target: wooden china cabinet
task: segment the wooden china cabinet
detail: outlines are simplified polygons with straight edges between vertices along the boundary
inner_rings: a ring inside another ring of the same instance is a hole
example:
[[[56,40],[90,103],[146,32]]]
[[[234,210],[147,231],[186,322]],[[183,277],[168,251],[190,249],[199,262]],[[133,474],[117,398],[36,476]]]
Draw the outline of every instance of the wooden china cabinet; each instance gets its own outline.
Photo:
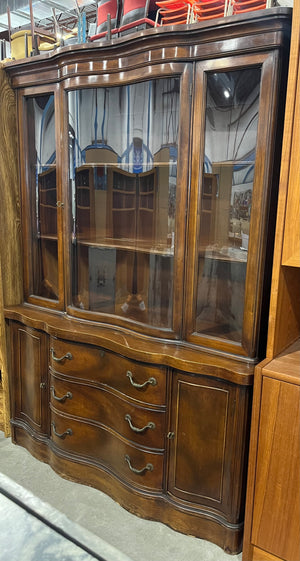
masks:
[[[159,28],[108,41],[61,48],[51,53],[4,65],[16,96],[19,146],[23,261],[19,266],[24,279],[23,297],[17,305],[5,307],[10,362],[11,424],[13,441],[48,463],[62,476],[100,488],[137,515],[166,523],[178,531],[211,540],[230,553],[241,551],[252,382],[255,365],[264,351],[282,121],[290,30],[291,10],[276,8],[195,25]]]

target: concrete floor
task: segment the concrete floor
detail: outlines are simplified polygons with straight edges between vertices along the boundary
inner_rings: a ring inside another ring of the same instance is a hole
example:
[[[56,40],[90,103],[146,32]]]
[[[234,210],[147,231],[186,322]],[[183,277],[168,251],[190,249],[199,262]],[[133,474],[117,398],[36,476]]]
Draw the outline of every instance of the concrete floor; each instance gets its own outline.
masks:
[[[161,523],[143,520],[127,512],[109,497],[97,490],[65,480],[59,476],[46,464],[40,462],[31,456],[27,450],[15,445],[0,432],[0,472],[30,492],[45,503],[56,509],[71,521],[90,532],[134,561],[242,561],[242,555],[229,555],[217,546],[204,540],[186,536],[174,531]],[[25,560],[22,555],[22,561],[31,561],[30,557]]]

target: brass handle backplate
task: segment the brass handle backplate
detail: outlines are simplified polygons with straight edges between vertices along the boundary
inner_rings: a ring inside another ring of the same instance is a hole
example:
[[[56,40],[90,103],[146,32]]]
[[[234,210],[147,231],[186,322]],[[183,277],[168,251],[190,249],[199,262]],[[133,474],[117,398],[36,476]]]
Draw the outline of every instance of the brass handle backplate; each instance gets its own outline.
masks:
[[[51,348],[50,350],[52,359],[57,362],[61,362],[65,360],[65,359],[72,360],[73,357],[71,353],[69,352],[68,352],[64,355],[61,357],[56,357],[55,354],[54,348]]]
[[[148,429],[155,429],[155,423],[150,421],[147,425],[141,428],[136,427],[132,424],[131,417],[129,414],[125,414],[125,419],[128,423],[132,431],[133,431],[136,433],[142,433],[146,431]]]
[[[126,375],[129,379],[132,386],[138,389],[141,389],[147,386],[147,385],[151,385],[153,386],[157,385],[157,380],[153,377],[151,377],[143,383],[141,384],[136,383],[133,379],[133,375],[131,371],[127,371],[126,374]]]
[[[51,424],[53,431],[54,435],[62,439],[64,439],[67,435],[71,436],[73,433],[72,434],[72,429],[68,428],[65,432],[61,433],[57,433],[56,430],[55,424],[53,421]]]
[[[128,465],[130,470],[134,473],[138,475],[142,475],[143,474],[147,471],[153,471],[153,466],[151,463],[147,463],[147,465],[141,469],[137,469],[135,468],[131,465],[131,461],[129,455],[126,454],[125,457],[125,461],[126,461]]]
[[[66,394],[61,397],[56,396],[55,391],[55,390],[54,386],[51,386],[50,389],[52,396],[56,401],[60,402],[64,402],[67,398],[72,399],[73,396],[71,392],[67,392]]]

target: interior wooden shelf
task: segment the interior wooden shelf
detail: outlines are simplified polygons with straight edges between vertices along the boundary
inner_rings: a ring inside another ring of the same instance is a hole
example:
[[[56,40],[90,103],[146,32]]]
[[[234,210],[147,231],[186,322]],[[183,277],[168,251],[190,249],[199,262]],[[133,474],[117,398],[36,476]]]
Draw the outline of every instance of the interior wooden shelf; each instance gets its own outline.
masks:
[[[120,171],[127,171],[131,168],[133,168],[135,164],[124,164],[120,165],[120,163],[112,162],[89,162],[76,167],[76,171],[87,169],[103,167],[110,168],[114,168]],[[151,163],[141,164],[143,167],[145,172],[151,171],[155,168],[164,167],[172,165],[173,166],[177,166],[177,162],[172,160],[173,161],[159,162],[155,162]],[[46,166],[49,167],[51,166]]]
[[[232,263],[247,263],[248,250],[244,249],[234,248],[228,247],[227,249],[231,251],[231,253],[226,253],[220,249],[216,250],[209,250],[206,248],[200,247],[198,253],[201,258]]]
[[[174,248],[162,246],[163,245],[155,245],[151,242],[142,241],[137,245],[129,240],[123,239],[111,239],[113,238],[99,240],[95,240],[81,239],[77,238],[77,244],[79,245],[98,248],[115,249],[127,250],[132,251],[144,253],[155,254],[169,257],[174,256]]]
[[[43,235],[38,235],[38,239],[44,240],[55,241],[56,241],[57,243],[58,239],[57,235],[45,234],[41,234]]]

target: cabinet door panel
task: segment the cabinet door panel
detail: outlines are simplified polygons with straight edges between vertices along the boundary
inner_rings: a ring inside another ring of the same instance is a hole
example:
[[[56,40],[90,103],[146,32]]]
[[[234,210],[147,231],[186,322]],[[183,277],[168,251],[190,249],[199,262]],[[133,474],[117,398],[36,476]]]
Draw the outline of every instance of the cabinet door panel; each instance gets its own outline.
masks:
[[[59,128],[56,123],[57,117],[57,102],[56,92],[40,88],[21,91],[19,95],[19,113],[21,164],[22,203],[28,220],[23,223],[24,244],[25,284],[25,300],[52,308],[62,308],[63,300],[61,240],[61,208],[60,181],[57,171],[60,158],[58,146]]]
[[[111,85],[99,81],[98,87],[71,90],[67,92],[69,136],[69,164],[70,200],[75,201],[70,218],[72,226],[72,242],[70,254],[70,276],[72,292],[69,296],[69,311],[75,316],[98,319],[157,334],[166,332],[173,338],[180,333],[182,317],[182,279],[184,272],[185,209],[187,192],[190,109],[191,98],[189,94],[192,77],[191,65],[182,65],[177,74],[157,78],[150,80],[126,84],[126,72],[121,85]]]
[[[225,349],[231,352],[253,356],[257,353],[257,339],[259,331],[262,298],[266,277],[264,272],[268,255],[266,249],[268,229],[274,226],[268,222],[270,201],[277,195],[270,174],[273,144],[272,125],[276,108],[276,84],[275,74],[277,63],[276,56],[262,54],[246,58],[234,57],[208,63],[199,63],[196,74],[196,98],[194,120],[193,151],[202,154],[192,175],[191,210],[194,217],[190,222],[190,247],[194,247],[193,263],[189,270],[189,284],[192,288],[192,294],[187,303],[187,335],[190,340],[209,346]]]
[[[47,385],[48,352],[47,337],[44,333],[19,324],[13,324],[13,346],[14,350],[13,363],[14,368],[13,373],[14,382],[13,389],[14,398],[13,410],[13,418],[22,420],[29,424],[36,430],[43,433],[47,432]]]
[[[244,444],[247,433],[247,419],[249,411],[244,391],[233,385],[214,379],[176,373],[173,380],[171,426],[169,469],[168,489],[170,493],[185,501],[217,510],[225,514],[231,522],[237,522],[241,516],[240,503],[244,488],[245,470]]]
[[[228,391],[219,388],[209,387],[188,381],[179,380],[177,390],[177,413],[175,431],[176,448],[174,485],[176,490],[190,500],[198,501],[202,498],[209,498],[219,503],[221,501],[224,466],[224,460],[226,427],[228,420]],[[196,447],[198,456],[196,464],[192,461],[191,454]]]

